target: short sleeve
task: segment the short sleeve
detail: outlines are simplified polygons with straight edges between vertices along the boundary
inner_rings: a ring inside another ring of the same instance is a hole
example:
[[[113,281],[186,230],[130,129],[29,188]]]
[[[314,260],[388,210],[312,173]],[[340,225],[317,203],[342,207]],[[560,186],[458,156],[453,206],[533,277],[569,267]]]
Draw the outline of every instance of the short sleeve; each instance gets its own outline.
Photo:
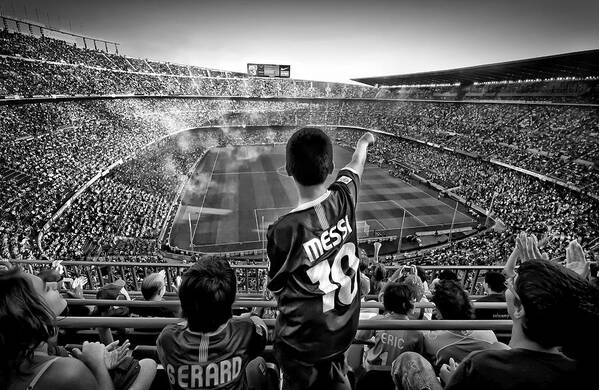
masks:
[[[354,206],[357,204],[359,185],[360,185],[360,176],[352,169],[347,167],[343,167],[339,172],[335,181],[329,188],[331,189],[335,189],[335,187],[340,187],[345,189],[350,195],[352,200],[353,200]]]

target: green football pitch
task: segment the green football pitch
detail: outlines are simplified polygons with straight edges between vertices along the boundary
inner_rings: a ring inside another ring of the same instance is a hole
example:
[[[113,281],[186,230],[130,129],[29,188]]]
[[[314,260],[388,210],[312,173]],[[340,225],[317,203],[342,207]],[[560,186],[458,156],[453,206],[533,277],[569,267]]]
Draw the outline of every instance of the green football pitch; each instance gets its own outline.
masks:
[[[285,145],[260,146],[236,146],[211,149],[203,158],[185,189],[177,211],[169,239],[172,246],[186,250],[192,249],[199,252],[213,252],[262,248],[266,228],[279,217],[297,206],[298,196],[292,180],[285,172]],[[449,228],[454,212],[454,207],[439,200],[423,190],[401,180],[390,176],[386,171],[371,164],[366,165],[361,184],[357,212],[358,230],[364,234],[368,231],[371,236],[375,231],[398,235],[404,219],[403,237],[418,230],[427,231]],[[331,183],[340,169],[351,160],[352,151],[334,146],[335,171],[327,180]],[[477,223],[472,217],[457,210],[454,227],[472,226]]]

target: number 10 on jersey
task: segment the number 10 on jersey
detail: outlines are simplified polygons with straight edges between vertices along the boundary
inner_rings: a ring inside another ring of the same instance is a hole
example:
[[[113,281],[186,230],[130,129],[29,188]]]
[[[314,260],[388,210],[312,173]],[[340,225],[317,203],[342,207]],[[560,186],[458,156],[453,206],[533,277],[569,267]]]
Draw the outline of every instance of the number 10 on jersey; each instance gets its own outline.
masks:
[[[351,304],[357,293],[358,289],[358,275],[359,259],[355,254],[356,248],[354,244],[350,242],[345,244],[340,248],[333,261],[331,266],[328,260],[322,261],[309,269],[307,273],[310,279],[314,283],[318,283],[318,288],[325,294],[322,296],[323,304],[323,312],[327,312],[334,309],[336,305],[335,295],[338,289],[338,303],[345,306]],[[347,269],[343,270],[344,264]]]

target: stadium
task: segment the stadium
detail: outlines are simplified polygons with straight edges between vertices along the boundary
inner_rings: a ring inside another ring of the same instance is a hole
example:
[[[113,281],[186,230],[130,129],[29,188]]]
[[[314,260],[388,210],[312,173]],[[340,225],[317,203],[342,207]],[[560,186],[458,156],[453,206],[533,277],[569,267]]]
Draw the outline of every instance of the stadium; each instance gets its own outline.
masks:
[[[523,281],[530,263],[547,262],[550,272],[562,273],[587,295],[554,293],[556,303],[573,303],[563,314],[577,324],[555,321],[565,333],[581,335],[540,345],[559,348],[566,360],[586,365],[585,355],[598,345],[595,327],[598,323],[597,276],[599,257],[599,48],[451,69],[384,76],[356,77],[349,83],[295,79],[285,66],[248,64],[248,73],[138,58],[119,53],[119,44],[13,15],[3,15],[0,36],[0,178],[0,274],[0,291],[7,297],[15,293],[10,281],[37,275],[45,284],[56,283],[68,306],[54,315],[57,341],[73,359],[91,342],[131,341],[128,357],[139,364],[136,382],[124,387],[145,389],[214,388],[287,388],[291,369],[280,362],[277,342],[283,287],[271,288],[280,275],[271,268],[273,239],[268,237],[285,215],[293,214],[304,197],[286,166],[291,136],[303,128],[317,129],[332,142],[333,166],[324,184],[328,189],[349,178],[345,165],[357,156],[365,135],[373,134],[376,141],[369,145],[355,205],[356,266],[349,255],[339,269],[357,300],[354,334],[342,354],[351,388],[402,388],[399,351],[368,360],[383,340],[408,340],[408,332],[458,332],[472,344],[488,337],[506,347],[517,326],[505,296],[512,294],[527,305],[525,290],[514,281],[514,257],[520,259]],[[260,353],[262,378],[253,383],[245,362],[209,357],[208,346],[186,374],[166,363],[159,335],[188,312],[179,294],[195,266],[222,261],[235,272],[232,312],[241,318],[258,315],[267,330]],[[445,314],[440,291],[451,283],[461,286],[469,312],[462,317]],[[413,311],[397,317],[381,298],[396,291],[386,285],[411,286]],[[445,383],[442,365],[451,365],[439,357],[445,346],[426,356],[427,336],[421,351]],[[0,353],[0,385],[13,386],[9,354]],[[502,269],[501,300],[489,301],[491,278]],[[2,298],[0,314],[1,331],[9,330],[10,301]],[[148,298],[146,289],[158,276],[158,299]],[[332,294],[347,287],[333,276],[329,277]],[[481,317],[480,310],[502,312],[502,317]],[[215,368],[212,384],[209,361]],[[7,352],[12,344],[2,341]]]

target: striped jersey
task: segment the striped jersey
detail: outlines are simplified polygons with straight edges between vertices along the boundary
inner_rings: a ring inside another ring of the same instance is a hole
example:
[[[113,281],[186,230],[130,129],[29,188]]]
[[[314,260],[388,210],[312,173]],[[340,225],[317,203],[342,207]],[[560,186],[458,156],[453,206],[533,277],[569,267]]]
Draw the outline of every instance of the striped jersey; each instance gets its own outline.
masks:
[[[310,202],[305,203],[280,218],[269,227],[267,235],[267,252],[270,263],[268,288],[277,299],[279,311],[275,327],[275,346],[281,354],[299,361],[316,362],[343,352],[349,347],[355,335],[359,319],[360,300],[359,283],[359,263],[355,214],[360,177],[352,170],[344,168],[322,196]]]
[[[263,321],[257,316],[250,317],[234,317],[215,331],[210,333],[200,333],[189,330],[186,322],[168,325],[163,330],[157,340],[158,356],[166,372],[172,390],[189,389],[245,389],[247,385],[245,374],[245,369],[248,363],[263,351],[266,343],[267,329]]]

